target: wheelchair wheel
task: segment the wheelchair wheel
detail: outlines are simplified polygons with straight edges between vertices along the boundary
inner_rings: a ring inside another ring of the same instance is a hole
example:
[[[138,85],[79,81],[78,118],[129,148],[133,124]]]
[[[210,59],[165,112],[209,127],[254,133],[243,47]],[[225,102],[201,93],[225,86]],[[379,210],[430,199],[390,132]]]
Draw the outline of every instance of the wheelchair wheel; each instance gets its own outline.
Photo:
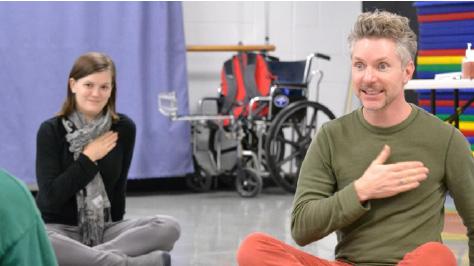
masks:
[[[213,181],[213,177],[210,175],[206,173],[206,171],[199,166],[194,158],[193,159],[194,163],[195,173],[186,176],[186,185],[192,190],[196,192],[206,192],[210,190],[212,186]]]
[[[316,132],[323,123],[335,118],[334,114],[325,106],[316,102],[304,100],[293,103],[278,113],[270,126],[265,144],[265,150],[267,162],[272,179],[286,191],[291,192],[295,191],[301,164],[305,156],[312,139]]]
[[[235,179],[235,185],[236,189],[240,196],[248,198],[257,196],[261,191],[263,184],[262,178],[251,168],[242,168],[237,171],[237,175]]]

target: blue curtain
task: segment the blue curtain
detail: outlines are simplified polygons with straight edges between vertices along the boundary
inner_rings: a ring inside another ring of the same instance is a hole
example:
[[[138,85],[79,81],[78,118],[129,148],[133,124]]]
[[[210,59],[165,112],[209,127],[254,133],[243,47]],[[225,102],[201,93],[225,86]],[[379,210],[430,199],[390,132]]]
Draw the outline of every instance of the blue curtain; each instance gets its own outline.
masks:
[[[188,108],[186,61],[181,2],[1,2],[0,9],[0,166],[28,183],[35,183],[36,133],[41,122],[53,116],[59,109],[66,95],[67,77],[74,61],[80,55],[89,51],[100,51],[112,56],[117,66],[117,111],[129,115],[137,123],[137,139],[129,178],[140,178],[181,176],[193,170],[192,164],[189,123],[172,123],[160,114],[157,107],[157,96],[160,91],[177,91],[180,111],[187,114]]]

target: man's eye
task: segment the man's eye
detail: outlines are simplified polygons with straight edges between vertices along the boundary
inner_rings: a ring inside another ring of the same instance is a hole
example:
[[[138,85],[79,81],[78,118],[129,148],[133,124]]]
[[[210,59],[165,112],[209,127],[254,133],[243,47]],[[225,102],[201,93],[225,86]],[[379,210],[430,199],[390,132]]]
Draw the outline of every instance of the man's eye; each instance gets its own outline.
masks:
[[[384,63],[380,63],[378,67],[380,69],[378,70],[384,71],[388,69],[389,68],[388,64]]]
[[[355,63],[354,66],[355,69],[359,70],[363,70],[364,69],[364,65],[361,63]]]

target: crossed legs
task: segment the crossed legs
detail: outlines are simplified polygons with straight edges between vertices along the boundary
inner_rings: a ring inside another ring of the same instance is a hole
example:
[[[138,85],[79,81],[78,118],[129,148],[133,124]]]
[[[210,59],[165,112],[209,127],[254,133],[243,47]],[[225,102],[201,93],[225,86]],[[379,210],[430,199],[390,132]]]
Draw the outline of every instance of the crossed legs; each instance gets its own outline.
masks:
[[[141,261],[147,261],[158,260],[158,254],[153,251],[159,250],[166,251],[170,251],[173,247],[180,234],[180,225],[170,216],[160,216],[124,220],[119,222],[113,223],[106,228],[104,232],[104,243],[93,247],[89,247],[79,242],[79,235],[76,227],[59,224],[47,224],[48,235],[52,243],[54,249],[60,266],[75,265],[102,265],[106,266],[113,265],[130,265],[132,261],[138,261],[138,259],[132,260],[139,257]]]
[[[283,242],[263,233],[253,233],[246,238],[242,243],[237,253],[237,261],[240,266],[275,266],[279,265],[294,266],[350,266],[350,264],[335,260],[326,260],[297,249]],[[402,260],[396,266],[417,266],[421,265],[440,266],[456,266],[457,264],[454,255],[449,248],[442,244],[437,242],[428,242],[418,247],[414,250],[406,254]]]

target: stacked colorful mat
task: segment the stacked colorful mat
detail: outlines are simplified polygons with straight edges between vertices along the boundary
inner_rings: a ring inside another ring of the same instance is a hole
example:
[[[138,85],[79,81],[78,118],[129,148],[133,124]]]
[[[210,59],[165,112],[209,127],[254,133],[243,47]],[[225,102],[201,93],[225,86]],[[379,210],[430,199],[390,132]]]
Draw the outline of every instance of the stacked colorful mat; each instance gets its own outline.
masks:
[[[464,265],[469,266],[469,252],[468,245],[467,230],[462,221],[455,207],[453,199],[449,195],[446,197],[445,208],[445,219],[444,228],[442,234],[443,243],[449,247],[453,252],[456,257],[457,261],[457,265],[464,266]]]
[[[425,1],[413,3],[417,10],[417,17],[419,24],[419,34],[417,64],[417,79],[433,79],[438,73],[460,72],[462,62],[468,42],[474,43],[474,2],[456,1]],[[453,90],[436,91],[436,115],[440,118],[444,120],[454,112]],[[471,104],[460,118],[460,129],[467,138],[471,144],[471,150],[474,150],[474,104]],[[431,112],[430,101],[430,90],[419,90],[419,105],[426,110]],[[474,96],[474,89],[468,89],[460,90],[459,97],[461,106]]]

